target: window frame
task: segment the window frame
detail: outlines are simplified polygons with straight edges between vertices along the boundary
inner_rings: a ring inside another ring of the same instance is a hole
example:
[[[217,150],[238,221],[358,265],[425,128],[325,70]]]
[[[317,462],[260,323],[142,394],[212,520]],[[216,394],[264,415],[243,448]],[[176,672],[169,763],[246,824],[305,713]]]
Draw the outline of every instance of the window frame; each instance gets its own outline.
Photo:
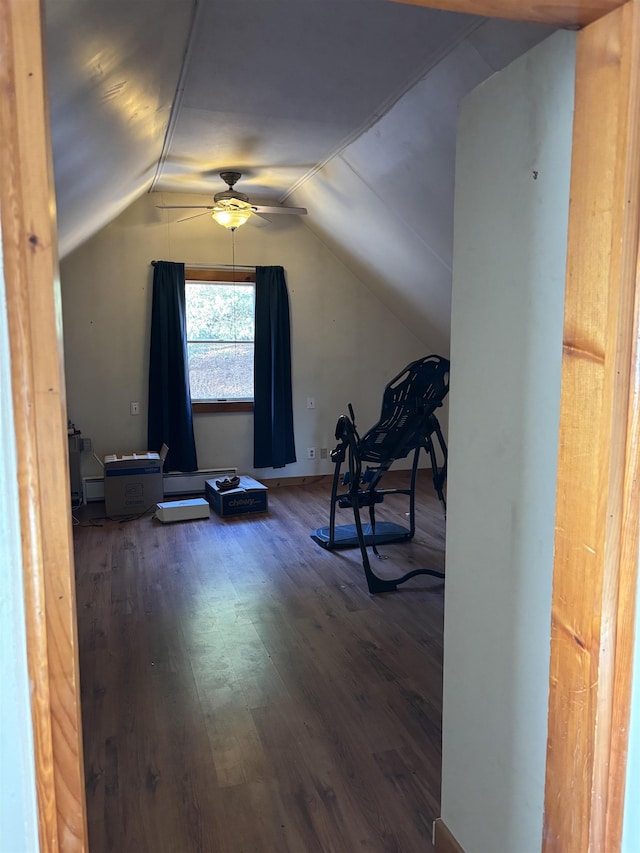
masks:
[[[218,282],[241,283],[253,283],[255,288],[256,275],[254,270],[244,270],[216,268],[195,268],[185,266],[185,282]],[[192,414],[228,413],[241,412],[254,412],[254,400],[231,400],[217,401],[191,401]]]

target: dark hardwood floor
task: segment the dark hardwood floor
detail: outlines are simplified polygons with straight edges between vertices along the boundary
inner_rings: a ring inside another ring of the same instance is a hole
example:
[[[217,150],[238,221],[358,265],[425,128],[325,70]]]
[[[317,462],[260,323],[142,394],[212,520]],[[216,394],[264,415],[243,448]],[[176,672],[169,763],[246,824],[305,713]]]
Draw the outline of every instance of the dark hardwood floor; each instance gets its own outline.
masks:
[[[326,552],[310,539],[310,530],[328,523],[329,481],[269,490],[269,514],[162,525],[148,516],[124,523],[91,517],[105,511],[100,503],[84,508],[74,529],[85,768],[91,853],[197,853],[350,853],[354,851],[413,853],[430,850],[431,823],[439,812],[442,672],[443,582],[425,575],[412,579],[396,592],[371,597],[367,591],[358,550]],[[426,471],[419,485],[416,538],[412,542],[383,547],[389,561],[371,560],[380,575],[396,576],[421,565],[443,569],[444,520]],[[405,521],[406,502],[398,496],[384,502],[378,517]],[[353,521],[349,511],[340,511],[339,524]]]

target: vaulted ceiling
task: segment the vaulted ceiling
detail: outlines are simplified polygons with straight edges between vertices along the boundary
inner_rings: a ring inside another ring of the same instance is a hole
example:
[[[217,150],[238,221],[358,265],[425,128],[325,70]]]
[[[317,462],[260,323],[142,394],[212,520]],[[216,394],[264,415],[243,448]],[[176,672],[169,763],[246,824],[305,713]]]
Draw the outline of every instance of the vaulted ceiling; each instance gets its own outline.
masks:
[[[456,107],[464,94],[551,32],[540,26],[493,21],[378,0],[128,0],[46,0],[47,37],[53,152],[61,256],[67,254],[127,208],[142,193],[153,191],[186,193],[202,194],[203,205],[224,186],[217,173],[233,167],[244,174],[237,187],[261,204],[295,203],[309,208],[305,222],[415,332],[445,347],[449,315]]]

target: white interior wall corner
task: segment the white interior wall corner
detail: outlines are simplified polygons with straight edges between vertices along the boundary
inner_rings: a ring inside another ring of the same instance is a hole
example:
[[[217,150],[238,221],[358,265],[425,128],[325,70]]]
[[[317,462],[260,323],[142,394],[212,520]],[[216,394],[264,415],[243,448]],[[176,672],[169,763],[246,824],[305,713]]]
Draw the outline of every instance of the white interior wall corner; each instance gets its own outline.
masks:
[[[542,834],[547,721],[551,602],[565,268],[575,64],[575,34],[559,31],[477,88],[463,102],[458,123],[452,308],[448,502],[444,654],[442,818],[465,851],[539,851]]]

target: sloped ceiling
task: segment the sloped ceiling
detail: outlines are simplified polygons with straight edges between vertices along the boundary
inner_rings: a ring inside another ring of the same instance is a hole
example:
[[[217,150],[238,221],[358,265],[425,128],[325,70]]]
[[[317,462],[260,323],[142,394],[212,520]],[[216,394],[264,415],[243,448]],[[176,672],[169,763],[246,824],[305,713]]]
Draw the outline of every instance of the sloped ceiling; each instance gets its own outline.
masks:
[[[478,23],[477,19],[377,0],[305,0],[244,0],[234,3],[211,2],[199,7],[183,83],[185,88],[170,133],[169,149],[154,187],[158,189],[210,193],[221,165],[236,166],[243,172],[242,189],[252,197],[276,200],[368,127],[468,31]]]
[[[46,0],[46,26],[51,127],[60,252],[62,257],[108,223],[148,189],[156,173],[191,25],[192,3],[181,0],[110,0],[101,3],[90,0]]]
[[[46,0],[47,36],[53,150],[61,257],[73,250],[147,191],[179,192],[203,193],[203,204],[224,187],[217,174],[232,167],[244,173],[238,187],[256,202],[275,204],[285,201],[309,208],[305,223],[419,336],[440,352],[448,349],[455,123],[458,101],[469,90],[551,32],[539,26],[491,21],[378,0],[139,0],[99,2],[84,0]]]
[[[290,195],[287,201],[310,208],[310,226],[372,290],[389,309],[434,352],[449,353],[456,122],[458,105],[465,95],[549,33],[546,29],[488,20],[472,31],[398,101],[381,119]]]

